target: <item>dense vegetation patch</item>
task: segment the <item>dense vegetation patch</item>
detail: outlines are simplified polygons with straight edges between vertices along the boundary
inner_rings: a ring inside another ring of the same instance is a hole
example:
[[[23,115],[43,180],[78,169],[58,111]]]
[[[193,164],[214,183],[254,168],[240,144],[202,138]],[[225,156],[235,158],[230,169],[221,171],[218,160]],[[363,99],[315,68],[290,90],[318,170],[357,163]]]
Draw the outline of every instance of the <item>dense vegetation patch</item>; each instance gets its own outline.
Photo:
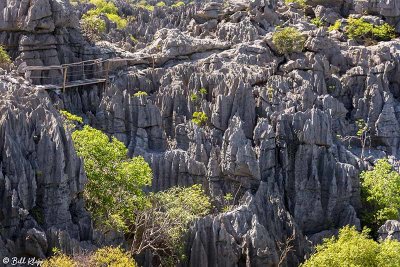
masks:
[[[0,46],[0,68],[7,69],[9,69],[11,64],[12,64],[12,61],[6,50],[5,51],[4,47]]]
[[[307,39],[295,28],[291,27],[288,27],[284,28],[277,28],[277,31],[273,34],[273,38],[272,40],[279,53],[284,54],[289,54],[295,52],[301,52],[304,48],[305,40]]]
[[[208,120],[208,116],[203,112],[194,112],[192,116],[192,121],[199,126],[202,126],[206,124]]]
[[[324,240],[323,244],[317,246],[316,251],[305,263],[300,266],[305,267],[346,267],[350,266],[369,267],[391,267],[400,266],[400,242],[391,240],[386,240],[381,243],[379,243],[368,237],[368,230],[364,230],[360,233],[353,227],[346,226],[339,231],[339,236],[330,238]]]
[[[85,126],[80,130],[76,130],[76,127],[66,127],[72,132],[72,137],[76,151],[84,159],[84,165],[88,180],[84,193],[87,207],[93,216],[96,228],[102,230],[118,230],[124,233],[128,241],[132,242],[131,255],[139,255],[149,250],[155,255],[162,266],[174,266],[184,258],[183,246],[185,235],[191,223],[196,219],[209,213],[211,209],[211,200],[204,192],[200,184],[185,188],[181,187],[175,187],[156,193],[145,193],[144,187],[151,185],[152,172],[147,162],[141,157],[127,158],[128,151],[124,144],[113,137],[109,138],[106,134],[89,126]],[[70,123],[83,123],[82,118],[62,110],[63,118]],[[70,260],[64,256],[54,260]]]
[[[78,130],[73,132],[72,136],[76,150],[79,156],[83,157],[84,161],[85,170],[89,180],[85,189],[85,195],[88,209],[93,214],[95,221],[99,224],[114,228],[123,229],[127,229],[129,223],[133,221],[133,214],[136,209],[144,206],[145,198],[144,194],[142,190],[145,186],[151,185],[152,172],[149,166],[142,157],[136,157],[132,159],[127,158],[127,147],[113,136],[110,141],[109,137],[100,131],[86,125],[82,130]]]
[[[104,0],[90,0],[89,2],[94,5],[94,8],[90,9],[87,13],[82,16],[81,23],[81,28],[84,33],[90,40],[95,41],[99,40],[101,36],[106,30],[106,24],[102,16],[108,17],[107,18],[116,24],[118,29],[125,29],[128,23],[127,19],[123,18],[118,15],[118,9],[113,2]]]
[[[374,25],[371,23],[367,22],[362,18],[349,18],[347,21],[347,25],[345,28],[345,32],[350,39],[354,39],[360,41],[370,42],[375,41],[387,41],[392,39],[396,37],[394,27],[386,23],[379,25]]]
[[[59,252],[56,252],[54,256],[44,261],[41,266],[46,267],[100,267],[104,266],[127,267],[135,267],[136,263],[129,253],[125,252],[121,248],[109,247],[106,247],[99,249],[93,253],[86,255],[80,255],[74,258],[66,255]]]
[[[361,172],[362,197],[364,202],[364,206],[363,219],[368,226],[375,230],[387,220],[399,218],[400,198],[400,174],[394,170],[392,166],[387,159],[379,159],[373,169],[373,170]]]

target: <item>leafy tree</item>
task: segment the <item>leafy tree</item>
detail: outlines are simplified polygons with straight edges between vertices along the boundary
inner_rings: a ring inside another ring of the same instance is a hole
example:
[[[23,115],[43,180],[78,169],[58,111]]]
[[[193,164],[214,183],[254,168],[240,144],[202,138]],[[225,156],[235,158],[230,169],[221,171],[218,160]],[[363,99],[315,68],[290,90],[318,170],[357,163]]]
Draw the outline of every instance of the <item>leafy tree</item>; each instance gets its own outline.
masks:
[[[162,262],[162,266],[172,265],[173,267],[183,256],[183,238],[187,232],[190,223],[198,218],[206,215],[210,212],[211,206],[209,197],[203,191],[201,185],[194,185],[187,188],[179,187],[175,187],[168,190],[150,195],[148,199],[148,206],[144,209],[136,211],[133,233],[134,238],[132,243],[131,252],[135,255],[141,254],[148,249],[155,255],[157,255]]]
[[[381,243],[376,242],[368,236],[369,230],[365,229],[360,233],[354,227],[346,226],[339,231],[339,236],[330,238],[324,240],[323,244],[317,246],[316,251],[305,263],[300,266],[305,267],[346,267],[350,266],[359,267],[391,267],[400,266],[400,242],[391,240],[386,240]]]
[[[9,69],[12,62],[10,57],[4,48],[5,47],[0,46],[0,68],[7,69]]]
[[[145,197],[142,189],[151,184],[152,172],[149,166],[142,157],[136,157],[132,159],[127,158],[127,149],[123,143],[119,141],[113,136],[110,141],[109,137],[100,131],[86,125],[82,130],[78,130],[73,132],[72,136],[77,153],[84,159],[84,165],[88,180],[86,187],[84,192],[88,209],[93,215],[96,223],[103,226],[107,226],[127,231],[128,226],[134,219],[134,211],[144,206],[145,202]]]
[[[379,159],[373,169],[374,170],[361,172],[361,180],[363,200],[365,201],[367,211],[362,218],[374,229],[378,227],[386,221],[386,220],[399,218],[400,198],[400,174],[395,171],[387,159]]]
[[[276,47],[279,53],[284,54],[289,54],[295,52],[300,52],[303,50],[306,38],[296,29],[292,27],[287,27],[285,28],[277,28],[277,30],[273,35],[272,39],[273,43]]]
[[[194,112],[192,116],[192,121],[199,126],[203,126],[207,121],[208,120],[208,116],[203,112]]]

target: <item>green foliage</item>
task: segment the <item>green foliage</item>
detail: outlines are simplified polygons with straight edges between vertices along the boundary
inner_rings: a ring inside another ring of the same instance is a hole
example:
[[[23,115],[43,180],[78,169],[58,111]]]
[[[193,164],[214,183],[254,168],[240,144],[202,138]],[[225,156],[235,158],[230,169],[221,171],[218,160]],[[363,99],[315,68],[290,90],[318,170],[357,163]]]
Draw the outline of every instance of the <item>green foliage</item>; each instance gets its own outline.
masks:
[[[203,126],[207,121],[208,120],[208,116],[203,112],[194,112],[192,116],[192,121],[199,126]]]
[[[366,130],[367,132],[367,126],[364,120],[362,119],[358,119],[357,121],[356,119],[356,123],[357,129],[358,129],[356,134],[358,137],[362,137],[362,135],[363,135]]]
[[[148,4],[146,0],[142,0],[136,5],[140,8],[142,8],[152,12],[153,10],[154,12],[154,6],[153,6],[149,4]]]
[[[127,19],[122,18],[118,14],[118,9],[113,2],[108,1],[104,0],[90,0],[90,3],[96,7],[88,11],[87,14],[83,15],[82,19],[87,25],[89,22],[93,22],[88,25],[94,27],[97,25],[102,28],[97,30],[99,33],[103,33],[105,31],[106,25],[104,21],[100,17],[100,15],[105,15],[108,19],[116,24],[118,29],[125,29],[128,23]],[[93,32],[96,29],[91,29]],[[82,20],[80,24],[82,25]]]
[[[188,228],[189,223],[200,217],[207,215],[210,211],[211,207],[210,199],[204,192],[201,185],[196,184],[190,187],[174,187],[166,191],[163,191],[155,194],[153,201],[157,201],[158,203],[162,203],[165,211],[165,215],[171,220],[176,220],[181,222],[168,229],[168,234],[175,242],[179,241]]]
[[[206,95],[208,92],[206,88],[201,88],[200,87],[199,92],[201,95]]]
[[[131,33],[129,37],[131,41],[135,44],[137,44],[139,42],[137,38],[135,38],[135,35],[134,37]]]
[[[132,243],[131,252],[135,255],[141,254],[146,247],[149,247],[153,255],[157,255],[161,262],[161,266],[176,266],[184,257],[184,239],[191,223],[198,218],[209,214],[211,207],[211,202],[208,196],[204,192],[201,185],[195,185],[186,188],[182,187],[174,187],[166,191],[150,194],[149,198],[149,205],[143,210],[138,212],[136,216],[137,220],[135,226],[134,239]]]
[[[330,31],[339,30],[341,26],[341,22],[340,20],[336,20],[334,24],[330,26],[329,26],[328,30]]]
[[[224,206],[222,211],[225,212],[227,212],[231,210],[233,206],[234,197],[233,196],[231,193],[226,193],[228,194],[225,194],[224,198],[225,206]]]
[[[190,99],[192,102],[196,102],[198,100],[198,96],[197,93],[191,93],[190,98]]]
[[[305,267],[332,267],[330,266],[341,267],[355,266],[364,267],[371,267],[376,266],[376,256],[379,252],[379,244],[368,237],[368,231],[364,230],[360,233],[353,227],[346,226],[340,230],[338,238],[334,237],[324,240],[323,244],[316,246],[316,253],[312,255],[305,263],[300,266]]]
[[[106,266],[113,267],[133,267],[137,266],[133,258],[128,253],[124,251],[120,248],[109,247],[105,247],[98,250],[91,254],[83,255],[79,255],[75,257],[70,257],[60,252],[60,250],[56,248],[53,248],[53,252],[54,256],[45,260],[41,266],[48,267],[102,267]]]
[[[158,7],[165,7],[166,5],[166,3],[162,1],[160,2],[159,2],[155,5]]]
[[[147,92],[143,91],[139,91],[134,94],[135,97],[148,96]]]
[[[80,22],[81,28],[84,34],[89,40],[93,41],[97,41],[101,39],[101,35],[106,32],[106,24],[104,20],[99,17],[100,16],[94,15],[84,14],[81,19]]]
[[[400,174],[394,170],[387,159],[379,159],[373,169],[374,170],[361,172],[361,180],[363,199],[366,203],[372,216],[366,223],[372,223],[375,227],[384,223],[384,221],[392,219],[398,219],[400,204]]]
[[[352,39],[361,40],[365,41],[372,40],[381,41],[385,41],[390,40],[396,37],[394,28],[387,23],[377,26],[363,20],[363,18],[349,18],[347,21],[348,24],[345,28],[345,32],[351,40]]]
[[[119,228],[121,230],[127,230],[127,226],[133,219],[134,211],[143,207],[145,200],[144,194],[142,188],[151,184],[152,172],[149,166],[142,157],[136,157],[132,159],[127,158],[127,149],[123,143],[112,137],[110,142],[109,137],[100,131],[85,125],[84,129],[73,132],[72,136],[77,153],[84,159],[84,166],[89,181],[85,189],[85,195],[88,210],[93,214],[96,223],[103,226],[110,226]]]
[[[60,114],[67,120],[71,121],[72,122],[83,123],[83,118],[74,114],[72,114],[65,110],[60,110]]]
[[[365,229],[360,233],[354,227],[346,226],[340,230],[338,238],[334,237],[324,240],[323,244],[317,246],[316,251],[305,263],[299,266],[306,267],[347,267],[351,266],[358,267],[391,267],[400,266],[400,242],[391,240],[386,240],[380,244],[376,242],[368,236],[369,230]]]
[[[170,6],[173,8],[177,8],[180,7],[185,6],[185,3],[183,1],[179,1]]]
[[[107,18],[111,21],[117,24],[117,29],[125,29],[127,27],[128,21],[125,19],[120,17],[119,15],[115,14],[106,14]]]
[[[273,43],[276,47],[279,53],[284,54],[289,54],[295,52],[300,52],[303,50],[305,41],[306,40],[304,36],[296,29],[292,27],[287,27],[285,28],[277,28],[277,30],[273,35],[273,40],[272,38]]]
[[[318,27],[322,27],[325,26],[325,22],[319,17],[316,17],[312,19],[311,20],[310,22]]]
[[[400,266],[400,242],[393,240],[388,240],[389,239],[386,240],[380,244],[380,252],[377,256],[376,261],[377,261],[377,265],[375,266],[384,267],[396,267]]]
[[[90,258],[91,267],[92,266],[100,266],[98,267],[104,266],[127,267],[133,267],[137,266],[133,258],[128,253],[124,251],[120,248],[110,247],[103,247],[105,248],[98,249]]]
[[[268,87],[267,90],[267,95],[270,102],[274,101],[273,100],[274,94],[274,89],[272,87]]]
[[[4,48],[5,47],[0,46],[0,68],[9,69],[10,66],[12,62],[10,57]]]
[[[63,267],[78,267],[78,264],[71,258],[70,257],[63,254],[57,254],[57,255],[48,259],[44,260],[42,264],[40,265],[43,267],[58,267],[62,266]]]
[[[82,124],[83,122],[83,118],[79,116],[72,114],[65,110],[61,110],[59,111],[62,116],[64,120],[64,124],[65,128],[71,131],[74,130],[77,125],[78,124]]]

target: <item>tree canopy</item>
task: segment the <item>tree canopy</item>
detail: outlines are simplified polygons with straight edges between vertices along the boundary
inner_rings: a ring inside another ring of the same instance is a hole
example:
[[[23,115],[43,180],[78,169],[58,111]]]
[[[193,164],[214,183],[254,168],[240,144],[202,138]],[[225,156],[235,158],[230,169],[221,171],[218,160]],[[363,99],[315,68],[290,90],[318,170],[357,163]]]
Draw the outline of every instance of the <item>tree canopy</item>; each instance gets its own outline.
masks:
[[[143,157],[137,157],[130,159],[127,156],[127,149],[124,144],[114,137],[110,138],[104,133],[89,126],[85,126],[82,130],[73,131],[72,136],[77,153],[84,159],[84,166],[88,179],[88,183],[85,189],[85,195],[88,208],[94,216],[96,222],[127,229],[127,220],[132,222],[135,210],[144,206],[145,201],[145,195],[142,189],[146,186],[151,185],[152,177],[152,172],[150,166],[145,161]]]

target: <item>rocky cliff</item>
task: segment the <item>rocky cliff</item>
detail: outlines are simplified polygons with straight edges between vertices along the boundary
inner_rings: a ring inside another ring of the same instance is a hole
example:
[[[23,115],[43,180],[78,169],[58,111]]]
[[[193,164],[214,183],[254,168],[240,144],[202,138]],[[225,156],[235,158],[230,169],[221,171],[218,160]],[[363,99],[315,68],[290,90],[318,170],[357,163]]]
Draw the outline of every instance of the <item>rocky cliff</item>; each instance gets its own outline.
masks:
[[[294,235],[294,251],[290,252],[284,264],[296,267],[308,252],[311,244],[335,233],[341,227],[348,224],[360,227],[359,212],[361,208],[359,182],[360,171],[369,167],[376,158],[387,156],[396,163],[399,149],[400,46],[397,39],[366,46],[349,39],[341,32],[315,26],[308,17],[318,17],[329,25],[354,13],[377,25],[386,20],[400,32],[400,6],[397,1],[308,1],[310,6],[305,11],[294,4],[288,5],[272,0],[210,2],[176,8],[157,8],[152,12],[120,4],[120,10],[137,18],[124,32],[110,25],[108,39],[92,47],[83,39],[75,20],[67,16],[72,8],[67,1],[37,0],[0,3],[0,40],[21,63],[50,65],[107,55],[151,58],[133,66],[121,66],[109,86],[105,88],[95,86],[72,89],[60,94],[53,92],[36,92],[22,79],[11,82],[2,77],[0,112],[0,194],[2,198],[0,222],[0,255],[15,252],[43,256],[54,243],[68,239],[69,247],[84,248],[94,243],[89,219],[84,210],[80,194],[85,180],[81,162],[76,156],[68,134],[63,129],[55,108],[66,109],[85,118],[86,122],[118,138],[128,146],[130,155],[144,155],[154,171],[153,190],[161,190],[177,185],[185,186],[201,182],[220,208],[224,205],[223,195],[234,193],[236,206],[232,211],[203,218],[193,225],[187,246],[187,266],[277,266],[280,256],[280,244]],[[302,52],[281,56],[272,42],[272,34],[278,25],[296,27],[307,38]],[[365,146],[357,137],[357,122],[360,118],[367,123],[369,137]],[[210,120],[201,127],[191,121],[193,112],[203,110]],[[127,38],[131,33],[140,41],[132,47]],[[133,96],[138,90],[147,92],[148,96]],[[199,89],[206,89],[206,94],[199,94]]]

